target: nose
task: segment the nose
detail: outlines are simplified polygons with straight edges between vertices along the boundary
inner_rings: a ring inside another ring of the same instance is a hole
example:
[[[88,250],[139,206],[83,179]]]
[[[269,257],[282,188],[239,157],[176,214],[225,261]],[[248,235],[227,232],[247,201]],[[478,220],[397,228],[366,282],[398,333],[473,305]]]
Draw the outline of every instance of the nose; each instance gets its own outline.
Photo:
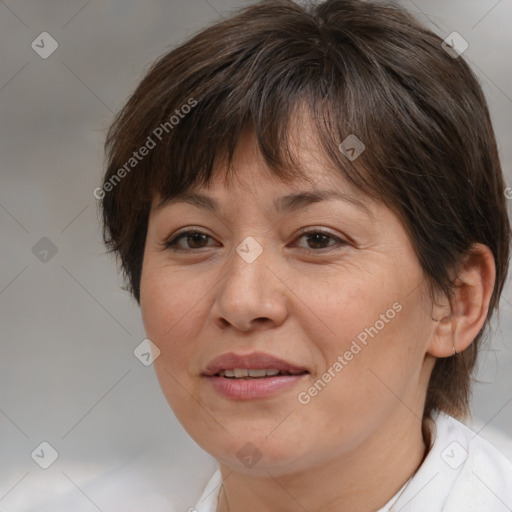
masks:
[[[254,239],[250,239],[248,244],[241,244],[226,263],[224,276],[216,289],[215,303],[212,308],[215,322],[220,328],[225,329],[230,327],[245,332],[255,329],[275,328],[284,322],[288,314],[288,289],[281,274],[277,260],[273,255],[271,250],[266,249]]]

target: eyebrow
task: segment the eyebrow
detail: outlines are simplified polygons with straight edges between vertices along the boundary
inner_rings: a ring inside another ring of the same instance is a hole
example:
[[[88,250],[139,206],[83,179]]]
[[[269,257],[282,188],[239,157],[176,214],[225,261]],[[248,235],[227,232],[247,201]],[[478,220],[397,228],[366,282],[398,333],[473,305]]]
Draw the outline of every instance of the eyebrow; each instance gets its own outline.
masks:
[[[274,200],[271,207],[273,212],[278,213],[287,213],[296,211],[318,202],[336,199],[349,203],[365,213],[374,220],[375,216],[363,202],[352,196],[336,190],[316,190],[293,193],[280,197]],[[212,197],[196,192],[192,192],[188,191],[173,197],[162,200],[156,207],[158,211],[167,206],[181,202],[190,204],[202,209],[206,209],[217,214],[220,208],[218,202]]]

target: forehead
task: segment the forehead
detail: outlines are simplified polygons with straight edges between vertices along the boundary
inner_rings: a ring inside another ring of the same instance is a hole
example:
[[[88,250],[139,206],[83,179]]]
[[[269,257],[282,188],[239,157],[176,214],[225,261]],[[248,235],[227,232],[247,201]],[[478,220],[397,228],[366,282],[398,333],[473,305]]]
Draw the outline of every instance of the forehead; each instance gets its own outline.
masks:
[[[273,213],[277,214],[288,213],[305,208],[310,205],[324,201],[342,201],[351,205],[374,219],[373,213],[366,203],[355,196],[333,189],[313,189],[296,192],[292,192],[281,196],[275,197],[268,207]],[[188,191],[171,198],[157,201],[155,209],[158,211],[164,208],[181,203],[190,204],[198,208],[208,210],[214,213],[220,213],[222,200],[221,200],[207,193],[196,191]]]
[[[317,203],[326,202],[342,202],[375,222],[376,218],[370,200],[347,186],[342,186],[334,180],[325,180],[320,179],[312,185],[302,180],[297,180],[290,183],[280,181],[274,178],[262,184],[260,179],[259,186],[249,188],[241,186],[234,188],[218,181],[209,187],[195,187],[168,198],[156,197],[153,203],[154,213],[158,213],[163,210],[179,204],[188,204],[216,215],[223,211],[225,203],[242,205],[249,200],[258,202],[267,211],[275,215],[288,214],[299,211]]]
[[[192,186],[178,194],[167,197],[157,194],[153,201],[153,208],[158,211],[173,204],[186,203],[218,213],[222,203],[236,201],[242,204],[249,194],[253,196],[274,213],[296,211],[322,201],[341,200],[354,206],[372,217],[369,197],[358,190],[344,178],[341,171],[333,166],[320,151],[317,136],[309,121],[303,117],[300,123],[296,122],[291,138],[291,148],[296,165],[294,172],[297,176],[283,179],[270,169],[261,152],[253,131],[249,126],[240,135],[228,173],[225,159],[216,162],[211,180],[206,186]]]

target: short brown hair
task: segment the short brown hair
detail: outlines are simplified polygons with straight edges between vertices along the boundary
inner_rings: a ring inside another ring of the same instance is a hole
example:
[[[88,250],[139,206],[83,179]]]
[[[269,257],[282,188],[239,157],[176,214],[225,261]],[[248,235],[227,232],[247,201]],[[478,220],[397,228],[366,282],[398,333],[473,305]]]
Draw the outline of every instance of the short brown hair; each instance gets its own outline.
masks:
[[[479,83],[462,57],[456,58],[441,47],[442,39],[397,5],[357,0],[329,0],[313,5],[300,5],[290,0],[267,0],[245,8],[204,30],[157,60],[112,123],[105,145],[108,162],[100,198],[103,217],[103,235],[106,246],[120,257],[127,288],[140,305],[140,281],[149,210],[155,192],[165,199],[210,182],[215,163],[225,156],[228,172],[241,130],[251,126],[270,170],[283,180],[304,177],[289,148],[289,123],[301,104],[312,114],[324,152],[340,173],[360,190],[385,204],[399,216],[408,232],[434,298],[439,290],[450,297],[454,284],[449,272],[458,267],[474,241],[490,247],[496,263],[496,280],[485,325],[470,347],[456,357],[438,359],[430,379],[424,415],[438,409],[458,417],[467,413],[471,387],[471,376],[481,338],[498,303],[508,269],[510,230],[500,162],[487,104]],[[357,160],[347,159],[339,149],[339,143],[354,133],[367,147]]]

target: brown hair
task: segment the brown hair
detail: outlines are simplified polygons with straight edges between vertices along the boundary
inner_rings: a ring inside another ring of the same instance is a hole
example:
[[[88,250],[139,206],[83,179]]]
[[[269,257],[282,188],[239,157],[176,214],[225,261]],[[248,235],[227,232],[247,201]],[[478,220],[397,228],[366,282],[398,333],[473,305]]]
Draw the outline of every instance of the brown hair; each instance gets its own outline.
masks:
[[[441,47],[442,39],[424,27],[404,9],[392,4],[351,0],[330,0],[314,5],[300,5],[290,0],[266,0],[238,11],[230,18],[214,24],[157,60],[119,113],[109,131],[105,146],[108,164],[100,194],[105,245],[120,257],[127,288],[140,305],[140,281],[149,210],[155,192],[165,199],[210,183],[215,163],[226,156],[228,174],[241,130],[252,127],[268,167],[281,179],[305,178],[289,147],[289,123],[301,105],[312,115],[325,155],[350,182],[397,213],[406,228],[430,286],[432,299],[439,290],[450,298],[454,284],[449,272],[457,268],[473,242],[481,242],[491,248],[496,264],[496,280],[485,325],[469,348],[455,357],[438,359],[431,376],[425,407],[425,417],[437,408],[458,417],[467,413],[471,386],[470,380],[481,338],[498,303],[508,269],[510,232],[502,172],[488,108],[480,84],[462,57],[455,58]],[[342,155],[339,143],[354,133],[367,148],[354,162]]]

